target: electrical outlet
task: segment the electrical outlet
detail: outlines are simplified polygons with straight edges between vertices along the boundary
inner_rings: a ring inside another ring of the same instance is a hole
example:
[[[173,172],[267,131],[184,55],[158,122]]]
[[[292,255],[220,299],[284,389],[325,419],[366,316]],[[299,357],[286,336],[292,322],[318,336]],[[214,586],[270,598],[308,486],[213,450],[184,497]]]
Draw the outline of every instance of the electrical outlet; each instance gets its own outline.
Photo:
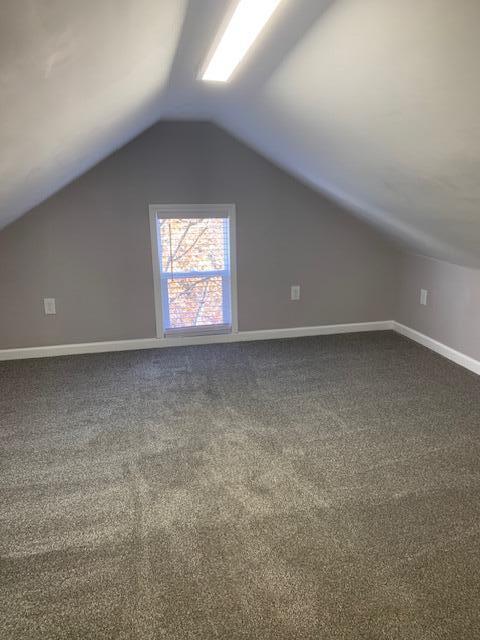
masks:
[[[300,286],[298,285],[295,285],[291,286],[291,299],[292,301],[296,301],[300,300]]]
[[[420,304],[424,306],[428,305],[427,304],[428,298],[428,290],[424,289],[421,289],[420,292]]]
[[[44,298],[44,310],[46,315],[52,315],[56,314],[56,303],[55,298]]]

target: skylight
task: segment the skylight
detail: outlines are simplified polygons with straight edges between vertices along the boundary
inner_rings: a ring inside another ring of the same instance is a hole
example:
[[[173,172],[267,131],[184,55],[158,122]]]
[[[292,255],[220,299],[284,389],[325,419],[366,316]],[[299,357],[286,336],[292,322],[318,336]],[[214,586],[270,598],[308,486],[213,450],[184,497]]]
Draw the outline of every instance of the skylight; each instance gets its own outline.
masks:
[[[203,81],[227,82],[232,74],[270,18],[282,0],[240,0],[227,27],[221,38],[219,43],[214,52],[202,77]]]

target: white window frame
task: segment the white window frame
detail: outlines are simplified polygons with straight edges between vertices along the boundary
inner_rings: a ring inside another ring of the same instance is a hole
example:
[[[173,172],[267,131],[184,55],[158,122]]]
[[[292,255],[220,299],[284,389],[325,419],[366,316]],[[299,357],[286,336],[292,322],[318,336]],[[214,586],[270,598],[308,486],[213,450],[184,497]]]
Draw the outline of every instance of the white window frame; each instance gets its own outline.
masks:
[[[167,341],[175,339],[170,336],[165,336],[165,329],[163,321],[160,263],[159,244],[159,239],[157,220],[163,218],[207,218],[211,217],[228,218],[229,224],[230,259],[231,313],[231,334],[238,334],[237,289],[236,236],[236,208],[234,204],[215,204],[211,205],[199,204],[149,204],[149,210],[153,273],[156,328],[156,337]],[[191,332],[184,336],[192,337]],[[202,333],[200,327],[198,334]],[[179,331],[178,336],[183,335]]]

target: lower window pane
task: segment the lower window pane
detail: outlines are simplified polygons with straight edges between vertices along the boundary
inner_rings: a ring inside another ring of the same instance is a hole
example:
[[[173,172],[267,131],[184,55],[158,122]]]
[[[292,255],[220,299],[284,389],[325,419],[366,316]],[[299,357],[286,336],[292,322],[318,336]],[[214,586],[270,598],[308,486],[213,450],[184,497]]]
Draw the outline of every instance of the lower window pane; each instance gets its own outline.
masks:
[[[195,327],[209,325],[216,325],[225,323],[223,307],[222,276],[209,276],[207,277],[197,277],[174,279],[168,279],[167,284],[169,319],[169,328]]]

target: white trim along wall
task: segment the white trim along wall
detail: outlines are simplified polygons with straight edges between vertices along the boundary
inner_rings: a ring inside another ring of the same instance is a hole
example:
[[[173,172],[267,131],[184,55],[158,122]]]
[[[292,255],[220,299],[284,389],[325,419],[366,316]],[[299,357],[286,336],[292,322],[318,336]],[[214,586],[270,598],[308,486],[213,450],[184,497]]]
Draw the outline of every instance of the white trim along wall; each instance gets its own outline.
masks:
[[[480,375],[480,362],[393,320],[385,321],[329,325],[280,329],[237,332],[233,334],[160,338],[151,338],[46,346],[8,349],[0,350],[0,361],[14,360],[80,354],[109,352],[207,344],[276,339],[375,331],[392,330],[411,339],[469,370]]]
[[[247,331],[221,335],[189,336],[184,337],[152,338],[85,343],[6,349],[0,351],[0,361],[60,356],[67,355],[109,352],[195,345],[289,338],[375,331],[392,330],[411,339],[463,367],[475,373],[480,375],[480,362],[404,325],[392,320],[383,321],[316,326],[267,330]]]
[[[238,332],[232,334],[159,338],[151,338],[84,343],[7,349],[0,350],[0,361],[14,360],[80,354],[109,352],[207,344],[276,339],[375,331],[392,330],[411,339],[469,370],[480,375],[480,362],[437,341],[397,322],[392,320],[384,321],[292,328]]]
[[[473,358],[419,332],[398,322],[394,321],[391,328],[396,332],[424,346],[463,367],[479,375],[480,375],[480,361]]]
[[[393,329],[393,321],[381,321],[375,322],[355,323],[279,329],[235,332],[236,333],[196,336],[148,338],[85,343],[6,349],[0,351],[0,361],[79,354],[121,351],[208,344],[215,343],[226,343],[299,337],[387,330]]]

